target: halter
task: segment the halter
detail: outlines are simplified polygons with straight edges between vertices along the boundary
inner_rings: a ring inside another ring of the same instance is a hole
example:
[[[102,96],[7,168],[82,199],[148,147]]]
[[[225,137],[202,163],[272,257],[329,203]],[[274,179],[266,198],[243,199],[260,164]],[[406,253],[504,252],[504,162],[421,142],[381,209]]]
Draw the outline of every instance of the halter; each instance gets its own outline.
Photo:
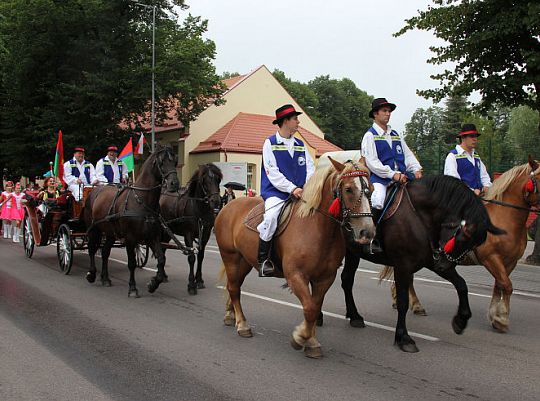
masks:
[[[153,162],[153,165],[156,166],[161,176],[162,180],[161,185],[158,186],[163,186],[167,181],[168,176],[172,174],[176,174],[176,169],[171,169],[171,170],[167,172],[163,172],[162,168],[161,163],[157,163],[157,155],[162,152],[166,152],[169,156],[169,158],[172,154],[170,148],[166,147],[164,147],[164,148],[157,151],[156,156],[156,157]]]
[[[364,179],[360,179],[362,194],[363,194],[353,206],[351,209],[340,205],[344,205],[343,196],[341,189],[341,183],[344,178],[357,177],[369,177],[369,173],[364,170],[359,169],[357,165],[353,163],[355,170],[347,173],[341,174],[337,182],[337,184],[334,190],[334,202],[338,200],[341,210],[342,223],[349,220],[351,218],[372,218],[374,214],[363,212],[356,212],[357,208],[361,206],[363,196],[367,197],[371,209],[371,192]]]

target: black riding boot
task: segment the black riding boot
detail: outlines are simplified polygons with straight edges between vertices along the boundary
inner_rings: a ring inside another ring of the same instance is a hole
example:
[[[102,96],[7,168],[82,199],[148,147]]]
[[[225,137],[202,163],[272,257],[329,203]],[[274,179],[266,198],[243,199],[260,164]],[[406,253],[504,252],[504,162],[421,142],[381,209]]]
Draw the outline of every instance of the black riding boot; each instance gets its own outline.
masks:
[[[379,240],[376,235],[375,237],[370,244],[367,244],[363,246],[363,252],[370,254],[382,253],[383,249]],[[378,224],[377,223],[382,214],[382,210],[378,209],[372,209],[373,221],[376,226]]]
[[[259,239],[258,259],[259,273],[259,277],[273,277],[274,273],[274,268],[273,263],[269,260],[269,256],[271,241],[266,241]]]

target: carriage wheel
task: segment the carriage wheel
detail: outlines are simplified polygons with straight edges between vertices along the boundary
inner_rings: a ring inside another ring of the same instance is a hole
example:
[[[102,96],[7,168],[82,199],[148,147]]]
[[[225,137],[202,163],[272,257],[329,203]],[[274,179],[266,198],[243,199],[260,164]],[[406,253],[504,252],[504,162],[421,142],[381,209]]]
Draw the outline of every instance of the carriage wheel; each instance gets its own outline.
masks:
[[[149,256],[149,248],[147,244],[138,244],[136,248],[135,247],[136,259],[136,266],[140,268],[143,268],[147,264]]]
[[[57,238],[57,253],[59,264],[60,270],[66,275],[70,273],[71,268],[73,260],[73,241],[71,237],[71,232],[69,226],[63,223],[58,229]]]
[[[35,242],[34,241],[31,225],[29,216],[26,213],[23,220],[22,235],[23,233],[23,244],[26,257],[31,258],[33,254]]]

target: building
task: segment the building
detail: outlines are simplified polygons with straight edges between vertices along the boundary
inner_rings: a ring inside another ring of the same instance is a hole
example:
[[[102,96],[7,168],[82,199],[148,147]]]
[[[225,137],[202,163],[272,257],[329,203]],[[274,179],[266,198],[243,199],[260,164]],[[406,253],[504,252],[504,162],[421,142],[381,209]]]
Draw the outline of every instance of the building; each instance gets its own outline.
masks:
[[[219,106],[212,105],[199,115],[198,119],[190,124],[189,128],[185,129],[180,122],[173,118],[156,128],[156,139],[163,143],[169,143],[178,149],[179,167],[178,176],[184,186],[199,165],[210,162],[248,162],[248,186],[260,193],[261,152],[264,139],[276,131],[277,126],[272,125],[275,109],[283,104],[292,103],[297,110],[305,113],[300,116],[300,127],[297,136],[304,141],[314,160],[326,152],[341,150],[340,148],[324,139],[324,134],[308,115],[274,77],[270,71],[263,65],[248,74],[224,80],[227,89],[223,96],[227,103]]]

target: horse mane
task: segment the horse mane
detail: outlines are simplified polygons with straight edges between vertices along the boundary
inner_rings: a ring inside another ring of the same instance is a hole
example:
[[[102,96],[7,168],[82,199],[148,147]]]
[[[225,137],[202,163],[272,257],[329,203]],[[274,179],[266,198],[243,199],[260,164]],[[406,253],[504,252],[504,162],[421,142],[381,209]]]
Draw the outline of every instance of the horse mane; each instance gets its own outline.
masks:
[[[221,171],[217,166],[212,163],[206,163],[208,164],[199,165],[198,169],[194,172],[187,185],[187,191],[190,196],[194,196],[198,183],[201,178],[207,174],[212,173],[216,175],[221,181],[223,179],[223,175]]]
[[[529,174],[532,170],[529,164],[527,163],[522,165],[516,166],[501,175],[498,179],[494,181],[493,185],[489,188],[487,193],[483,199],[490,200],[501,200],[504,193],[517,177],[521,176],[523,174]]]

